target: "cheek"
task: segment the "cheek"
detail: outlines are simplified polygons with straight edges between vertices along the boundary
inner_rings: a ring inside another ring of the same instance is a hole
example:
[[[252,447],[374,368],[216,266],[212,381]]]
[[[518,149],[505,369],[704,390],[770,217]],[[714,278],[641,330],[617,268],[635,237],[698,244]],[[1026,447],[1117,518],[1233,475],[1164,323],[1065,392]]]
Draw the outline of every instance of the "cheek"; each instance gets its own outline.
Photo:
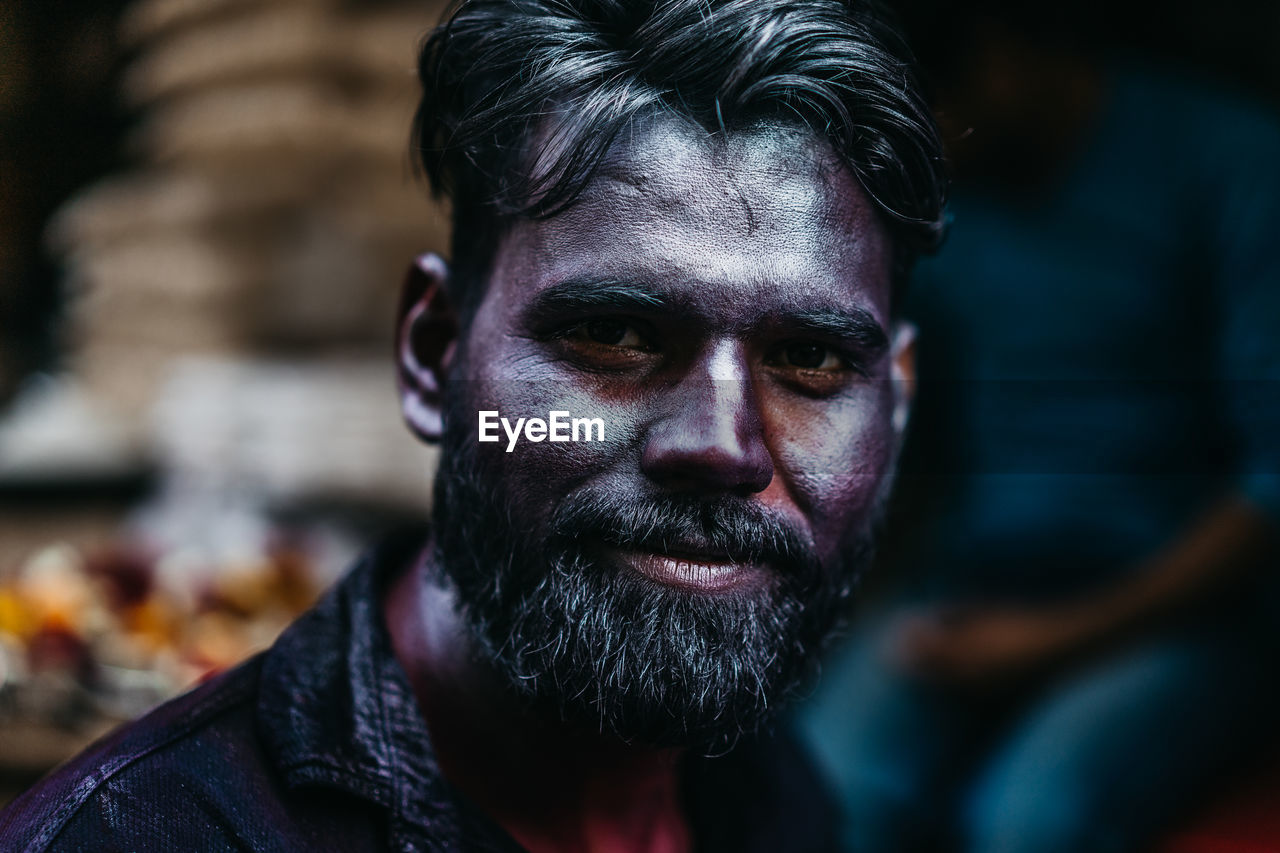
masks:
[[[638,429],[637,407],[633,403],[598,394],[591,386],[555,377],[552,371],[535,378],[515,380],[491,376],[472,379],[467,414],[472,419],[470,440],[476,441],[479,456],[486,469],[530,518],[545,520],[568,493],[617,466],[635,446]],[[566,441],[552,441],[549,434],[538,441],[531,440],[523,425],[513,443],[507,428],[499,423],[496,442],[478,442],[478,411],[497,411],[512,430],[534,418],[549,422],[552,412],[559,412]],[[603,441],[596,425],[580,424],[575,441],[573,426],[574,419],[603,423]]]
[[[890,476],[894,447],[891,397],[876,387],[870,386],[840,401],[807,401],[787,407],[784,417],[774,417],[769,429],[775,464],[775,484],[787,491],[801,514],[806,517],[816,543],[833,547],[853,530],[861,529],[873,512],[885,477]]]

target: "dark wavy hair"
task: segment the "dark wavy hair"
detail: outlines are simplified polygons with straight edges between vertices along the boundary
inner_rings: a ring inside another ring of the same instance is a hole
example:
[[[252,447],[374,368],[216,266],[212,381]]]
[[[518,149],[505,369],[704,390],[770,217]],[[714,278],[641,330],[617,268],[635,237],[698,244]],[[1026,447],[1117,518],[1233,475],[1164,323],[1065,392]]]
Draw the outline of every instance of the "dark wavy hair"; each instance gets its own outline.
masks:
[[[695,121],[713,135],[768,119],[800,124],[828,138],[880,212],[893,240],[895,284],[904,281],[917,254],[935,249],[943,232],[946,179],[938,131],[917,83],[909,51],[876,0],[456,0],[442,24],[428,36],[418,60],[423,93],[412,127],[415,159],[436,193],[452,201],[454,296],[465,313],[477,303],[498,240],[512,217],[549,217],[574,202],[618,134],[642,114],[665,110]]]

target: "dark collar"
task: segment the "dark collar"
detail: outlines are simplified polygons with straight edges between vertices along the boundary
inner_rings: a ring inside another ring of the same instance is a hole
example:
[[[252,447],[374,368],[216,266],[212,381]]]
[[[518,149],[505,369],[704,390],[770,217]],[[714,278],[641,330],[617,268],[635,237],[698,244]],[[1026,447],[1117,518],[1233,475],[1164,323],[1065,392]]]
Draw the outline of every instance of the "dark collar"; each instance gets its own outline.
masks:
[[[317,785],[337,787],[381,805],[389,811],[392,838],[399,850],[458,850],[462,831],[457,795],[441,776],[408,679],[393,653],[381,611],[382,592],[388,575],[410,563],[424,544],[421,533],[391,538],[363,558],[314,608],[294,623],[264,656],[257,712],[261,736],[288,786]]]

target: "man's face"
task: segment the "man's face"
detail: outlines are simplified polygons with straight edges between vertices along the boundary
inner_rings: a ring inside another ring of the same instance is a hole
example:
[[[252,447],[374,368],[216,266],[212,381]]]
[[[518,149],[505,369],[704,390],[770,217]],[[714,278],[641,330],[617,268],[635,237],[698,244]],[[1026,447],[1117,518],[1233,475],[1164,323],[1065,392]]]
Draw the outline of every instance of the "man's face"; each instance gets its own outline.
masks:
[[[523,694],[557,703],[563,713],[648,742],[714,742],[753,728],[800,676],[830,630],[869,550],[872,522],[885,493],[896,445],[889,320],[890,252],[887,238],[866,196],[824,141],[802,129],[762,128],[715,139],[672,118],[636,129],[619,142],[575,206],[547,220],[516,222],[499,245],[485,295],[463,337],[447,389],[445,443],[436,510],[442,561],[487,652]],[[556,412],[604,421],[604,441],[552,442],[480,443],[477,425],[479,410],[496,411],[511,423]]]

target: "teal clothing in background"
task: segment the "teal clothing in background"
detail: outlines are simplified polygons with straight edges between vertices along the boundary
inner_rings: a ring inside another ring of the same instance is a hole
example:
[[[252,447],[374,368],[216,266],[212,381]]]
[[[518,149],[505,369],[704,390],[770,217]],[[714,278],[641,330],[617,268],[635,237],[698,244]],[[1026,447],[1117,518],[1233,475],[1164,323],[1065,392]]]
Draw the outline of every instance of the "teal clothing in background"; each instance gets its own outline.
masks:
[[[926,563],[936,583],[950,591],[1057,593],[1105,579],[1172,540],[1206,505],[1235,487],[1280,517],[1280,129],[1271,114],[1213,91],[1144,71],[1115,72],[1104,103],[1077,156],[1044,191],[1022,194],[958,187],[952,202],[954,225],[941,254],[920,264],[905,310],[919,328],[920,396],[903,470],[942,490],[928,523]]]
[[[1051,183],[1016,191],[958,186],[952,205],[954,226],[942,251],[919,268],[903,311],[919,326],[918,398],[900,480],[917,499],[902,570],[908,582],[897,598],[872,604],[857,615],[854,633],[828,662],[818,692],[794,719],[845,805],[847,847],[857,853],[952,850],[1010,853],[1140,850],[1268,731],[1280,609],[1267,581],[1198,603],[1193,617],[1045,677],[981,691],[915,679],[890,664],[885,644],[899,609],[939,602],[1060,600],[1114,581],[1178,539],[1216,500],[1241,493],[1280,519],[1280,130],[1269,112],[1192,83],[1137,69],[1114,69],[1103,105],[1072,159]]]

